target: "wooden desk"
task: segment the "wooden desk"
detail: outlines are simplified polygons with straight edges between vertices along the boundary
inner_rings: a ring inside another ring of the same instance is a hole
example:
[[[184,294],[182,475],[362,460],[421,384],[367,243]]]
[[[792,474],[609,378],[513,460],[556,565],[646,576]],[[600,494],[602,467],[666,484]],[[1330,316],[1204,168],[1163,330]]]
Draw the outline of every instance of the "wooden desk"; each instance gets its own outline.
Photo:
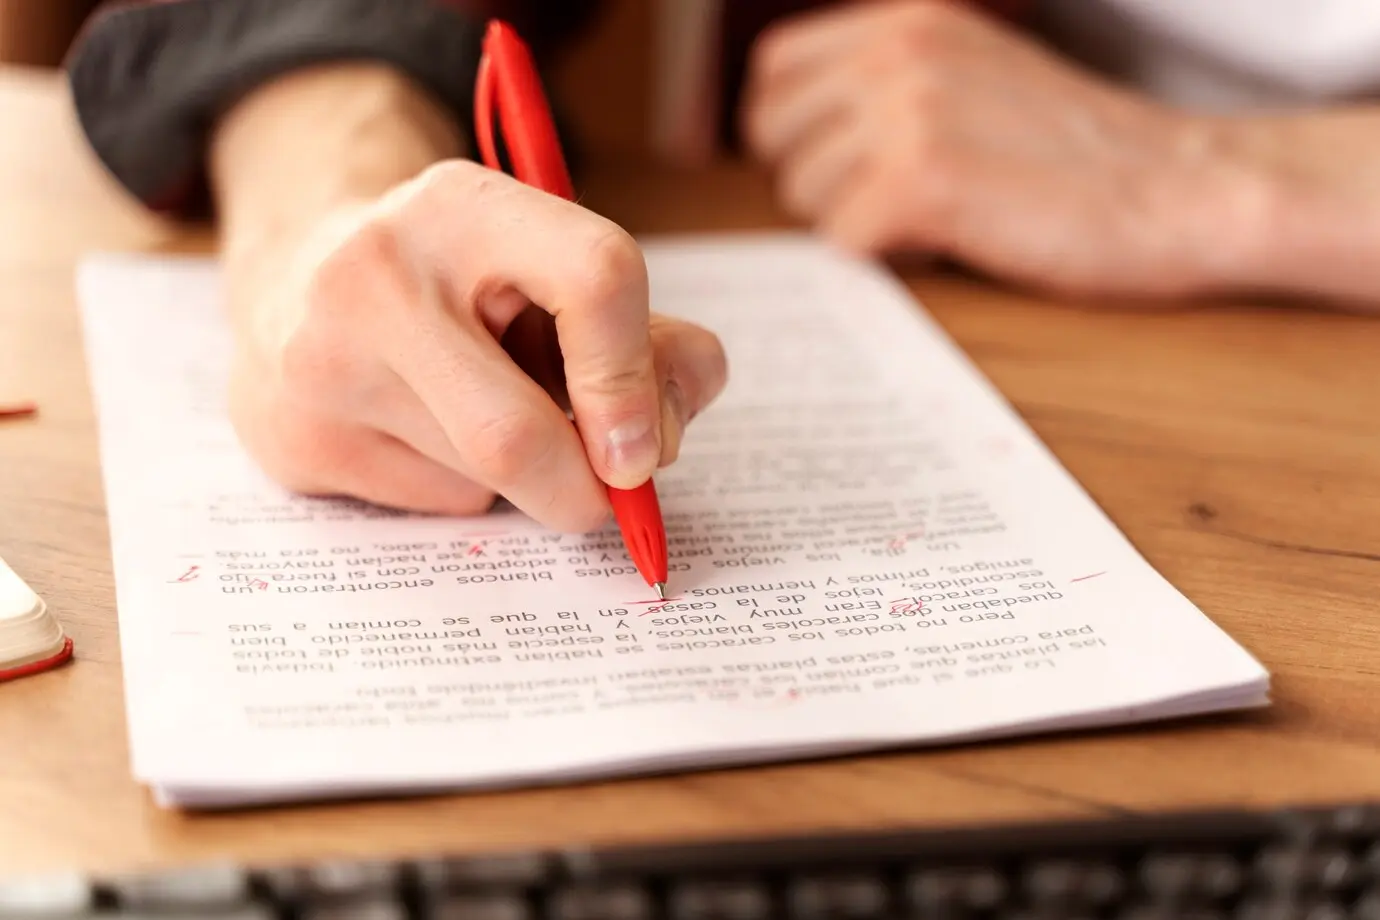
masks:
[[[73,262],[90,248],[164,249],[203,245],[140,215],[112,190],[83,152],[57,83],[14,72],[0,75],[0,385],[41,401],[37,419],[0,425],[0,552],[48,598],[75,637],[79,660],[62,671],[0,687],[0,868],[11,871],[58,867],[123,868],[226,855],[260,858],[640,840],[884,825],[1082,816],[1188,806],[1309,802],[1380,795],[1380,368],[1380,320],[1263,308],[1130,312],[1104,305],[1081,309],[1039,303],[953,277],[915,277],[913,288],[1155,565],[1273,670],[1278,703],[1262,715],[915,753],[530,791],[190,817],[158,810],[129,776],[112,581],[94,432],[72,290]],[[589,201],[637,231],[749,226],[773,220],[766,188],[751,175],[729,174],[671,178],[625,172],[595,177]]]

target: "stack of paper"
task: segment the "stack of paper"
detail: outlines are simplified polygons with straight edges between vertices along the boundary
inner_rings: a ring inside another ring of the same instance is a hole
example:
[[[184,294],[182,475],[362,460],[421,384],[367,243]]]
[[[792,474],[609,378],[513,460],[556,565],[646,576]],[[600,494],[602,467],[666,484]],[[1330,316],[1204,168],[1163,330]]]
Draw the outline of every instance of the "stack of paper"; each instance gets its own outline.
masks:
[[[4,560],[0,558],[0,680],[6,680],[44,670],[59,663],[70,654],[70,644],[60,624],[49,610],[46,604],[13,570]]]
[[[1151,568],[905,290],[874,265],[846,258],[805,237],[768,235],[645,242],[655,307],[715,329],[729,352],[731,384],[720,401],[692,424],[681,459],[658,479],[670,537],[672,599],[657,604],[632,567],[615,529],[578,538],[549,533],[514,513],[459,520],[402,516],[356,503],[295,498],[268,481],[238,446],[223,408],[230,337],[220,312],[217,266],[204,260],[105,257],[86,264],[80,278],[110,513],[134,770],[167,804],[222,806],[309,797],[530,784],[1141,721],[1267,703],[1268,677],[1261,665]]]

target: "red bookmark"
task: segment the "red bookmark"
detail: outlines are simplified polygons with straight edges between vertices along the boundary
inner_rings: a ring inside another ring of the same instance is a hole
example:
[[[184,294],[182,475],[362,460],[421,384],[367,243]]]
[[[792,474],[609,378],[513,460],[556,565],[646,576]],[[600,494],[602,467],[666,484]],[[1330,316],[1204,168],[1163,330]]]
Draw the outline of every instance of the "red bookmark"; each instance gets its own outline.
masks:
[[[477,74],[475,93],[476,134],[483,159],[490,168],[500,169],[493,133],[496,103],[503,137],[518,180],[568,200],[574,200],[574,191],[546,96],[529,49],[511,26],[499,20],[489,21]],[[668,569],[666,536],[658,496],[652,479],[634,490],[608,489],[610,501],[627,549],[643,578],[664,600]]]

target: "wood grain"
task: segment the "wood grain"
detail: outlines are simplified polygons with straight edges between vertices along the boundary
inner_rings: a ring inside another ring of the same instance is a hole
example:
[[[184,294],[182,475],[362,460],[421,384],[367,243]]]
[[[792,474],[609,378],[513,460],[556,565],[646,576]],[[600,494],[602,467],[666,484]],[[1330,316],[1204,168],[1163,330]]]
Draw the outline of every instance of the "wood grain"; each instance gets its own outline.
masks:
[[[119,646],[99,464],[72,287],[74,262],[88,249],[202,250],[211,244],[205,233],[184,233],[143,215],[114,190],[80,145],[61,87],[48,77],[7,70],[0,80],[0,395],[37,399],[40,413],[0,424],[0,553],[46,597],[77,641],[77,661],[59,672],[0,686],[0,866],[12,872],[73,866],[120,869],[226,856],[259,861],[302,856],[487,849],[955,822],[989,822],[1188,807],[1315,802],[1380,796],[1380,367],[1380,322],[1363,318],[1244,304],[1149,310],[1112,303],[1061,306],[951,274],[915,274],[911,287],[1113,519],[1168,578],[1266,663],[1276,677],[1276,704],[1264,713],[918,752],[502,793],[189,816],[157,809],[131,777],[125,740]],[[638,232],[780,226],[767,183],[749,171],[674,176],[622,167],[589,176],[586,201]]]

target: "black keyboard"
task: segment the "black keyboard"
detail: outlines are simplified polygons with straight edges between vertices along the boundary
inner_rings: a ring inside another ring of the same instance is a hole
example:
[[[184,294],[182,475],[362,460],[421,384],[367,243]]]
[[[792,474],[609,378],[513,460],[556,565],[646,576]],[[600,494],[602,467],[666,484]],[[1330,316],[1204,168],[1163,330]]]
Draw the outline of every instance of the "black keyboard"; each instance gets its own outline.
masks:
[[[901,918],[1034,920],[1112,918],[1127,920],[1380,920],[1380,804],[1282,812],[1219,812],[851,836],[821,836],[708,843],[361,862],[319,861],[290,866],[198,866],[147,876],[6,880],[0,866],[0,918],[104,917],[241,920],[412,920],[897,920]]]

